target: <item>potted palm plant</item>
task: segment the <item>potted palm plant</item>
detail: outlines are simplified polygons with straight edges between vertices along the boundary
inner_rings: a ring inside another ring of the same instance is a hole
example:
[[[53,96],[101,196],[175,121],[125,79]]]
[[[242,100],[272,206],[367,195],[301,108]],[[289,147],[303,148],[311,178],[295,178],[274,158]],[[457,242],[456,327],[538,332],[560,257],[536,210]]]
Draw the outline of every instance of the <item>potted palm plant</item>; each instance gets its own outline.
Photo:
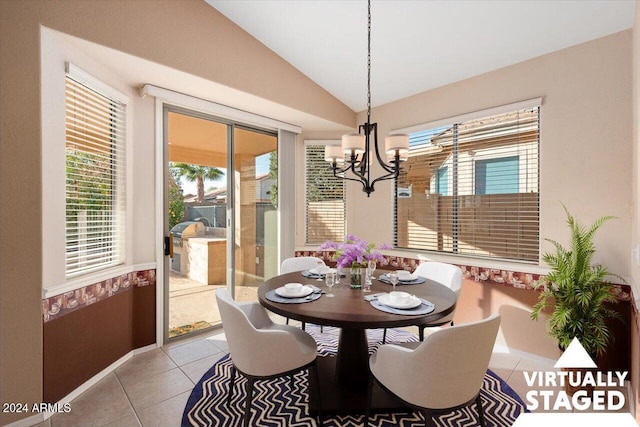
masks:
[[[538,303],[534,307],[532,318],[536,321],[544,310],[551,310],[546,322],[548,334],[557,340],[561,350],[565,350],[575,336],[592,358],[605,353],[613,338],[607,323],[610,318],[620,318],[619,314],[608,306],[618,301],[612,291],[612,285],[607,278],[613,276],[623,279],[616,275],[611,275],[606,267],[599,264],[593,264],[592,260],[595,250],[593,239],[596,232],[604,223],[615,217],[605,216],[598,219],[588,228],[584,227],[569,213],[564,205],[571,236],[570,245],[567,249],[555,240],[545,239],[555,246],[555,251],[545,253],[542,258],[551,268],[550,272],[535,285],[537,290],[541,290]]]

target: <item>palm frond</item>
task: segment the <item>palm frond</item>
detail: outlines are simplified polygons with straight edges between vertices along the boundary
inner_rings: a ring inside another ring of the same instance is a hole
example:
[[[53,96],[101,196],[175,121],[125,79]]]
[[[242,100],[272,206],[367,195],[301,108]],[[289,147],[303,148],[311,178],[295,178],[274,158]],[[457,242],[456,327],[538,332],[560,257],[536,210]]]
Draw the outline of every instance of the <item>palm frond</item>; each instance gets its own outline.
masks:
[[[574,337],[578,338],[587,351],[593,354],[604,352],[613,338],[606,322],[610,317],[620,319],[620,315],[607,306],[618,301],[611,291],[612,284],[606,280],[608,276],[618,277],[609,273],[606,267],[592,262],[595,252],[594,237],[597,230],[614,216],[603,216],[586,228],[562,204],[566,214],[566,221],[570,231],[570,240],[568,249],[554,239],[544,239],[553,244],[555,251],[542,254],[542,259],[552,270],[536,284],[536,289],[544,289],[540,292],[538,303],[534,305],[531,317],[537,320],[543,311],[552,310],[546,321],[548,334],[558,340],[561,347],[565,348]]]

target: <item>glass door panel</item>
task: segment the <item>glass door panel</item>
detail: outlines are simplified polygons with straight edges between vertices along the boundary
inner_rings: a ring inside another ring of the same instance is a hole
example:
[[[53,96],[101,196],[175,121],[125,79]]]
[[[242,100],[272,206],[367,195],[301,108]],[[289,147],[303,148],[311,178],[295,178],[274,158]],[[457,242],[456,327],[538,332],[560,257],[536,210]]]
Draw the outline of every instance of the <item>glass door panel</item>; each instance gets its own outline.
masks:
[[[174,111],[165,110],[168,170],[167,200],[168,208],[168,229],[173,242],[173,256],[170,260],[168,287],[166,316],[169,339],[220,324],[220,317],[215,300],[214,292],[218,288],[227,286],[227,181],[226,177],[229,125],[214,121],[208,118]]]
[[[237,301],[257,301],[257,286],[267,279],[276,275],[278,270],[277,190],[277,135],[236,126],[233,132],[234,155],[233,159],[234,217],[234,253],[235,297]]]

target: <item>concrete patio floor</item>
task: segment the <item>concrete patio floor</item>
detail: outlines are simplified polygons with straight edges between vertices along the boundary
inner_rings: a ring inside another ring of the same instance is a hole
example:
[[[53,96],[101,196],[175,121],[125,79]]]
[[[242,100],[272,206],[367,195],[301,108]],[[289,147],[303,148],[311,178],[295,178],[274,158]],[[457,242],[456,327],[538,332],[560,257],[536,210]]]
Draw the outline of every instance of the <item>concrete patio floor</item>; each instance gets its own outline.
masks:
[[[198,322],[206,322],[214,326],[220,324],[220,317],[214,293],[217,289],[226,287],[223,285],[205,285],[188,278],[172,271],[171,273],[169,295],[169,329],[194,324]],[[243,286],[236,286],[236,301],[257,301],[257,287]]]

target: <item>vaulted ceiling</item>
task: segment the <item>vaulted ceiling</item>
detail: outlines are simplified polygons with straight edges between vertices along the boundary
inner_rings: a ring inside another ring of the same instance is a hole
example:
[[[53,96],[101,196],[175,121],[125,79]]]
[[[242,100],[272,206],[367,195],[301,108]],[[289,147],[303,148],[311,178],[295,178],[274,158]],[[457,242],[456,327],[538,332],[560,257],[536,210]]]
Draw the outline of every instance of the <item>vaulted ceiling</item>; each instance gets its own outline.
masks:
[[[372,105],[379,105],[500,68],[551,52],[621,31],[633,27],[635,0],[443,0],[420,1],[416,0],[372,0]],[[363,0],[233,0],[207,0],[207,2],[355,111],[366,109],[367,2]]]

